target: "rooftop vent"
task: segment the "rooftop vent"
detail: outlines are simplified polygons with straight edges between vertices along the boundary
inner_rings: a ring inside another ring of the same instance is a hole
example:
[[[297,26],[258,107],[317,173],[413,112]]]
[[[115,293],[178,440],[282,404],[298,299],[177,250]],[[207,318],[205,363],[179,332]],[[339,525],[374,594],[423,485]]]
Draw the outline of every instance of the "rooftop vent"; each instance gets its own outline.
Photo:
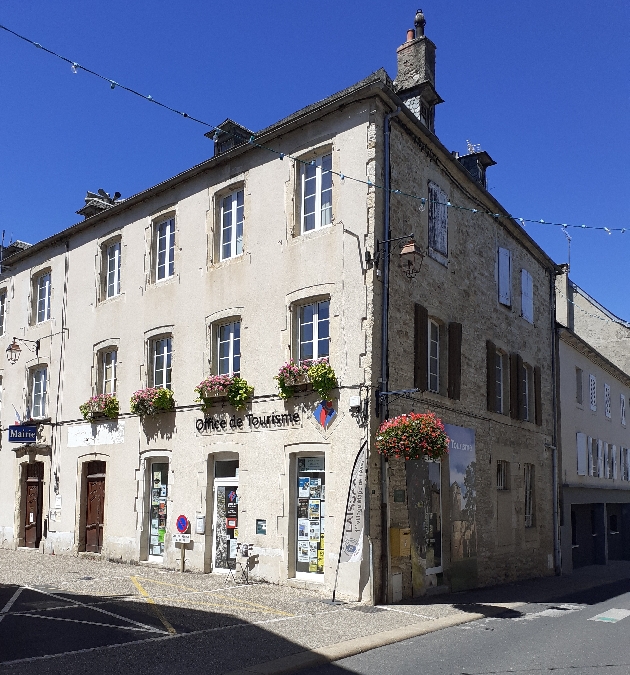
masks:
[[[214,156],[222,154],[237,146],[241,145],[247,142],[253,134],[253,132],[230,119],[226,119],[225,121],[213,130],[205,134],[205,137],[212,139],[214,142]]]
[[[110,208],[120,201],[121,192],[116,192],[112,197],[102,189],[98,189],[97,193],[95,193],[88,191],[85,198],[85,206],[77,211],[76,213],[85,217],[86,219],[109,208]]]
[[[486,189],[487,189],[486,169],[490,166],[496,165],[496,162],[491,158],[487,152],[481,150],[480,144],[473,144],[467,140],[467,154],[460,156],[456,152],[454,155],[461,165],[466,169],[473,179]]]

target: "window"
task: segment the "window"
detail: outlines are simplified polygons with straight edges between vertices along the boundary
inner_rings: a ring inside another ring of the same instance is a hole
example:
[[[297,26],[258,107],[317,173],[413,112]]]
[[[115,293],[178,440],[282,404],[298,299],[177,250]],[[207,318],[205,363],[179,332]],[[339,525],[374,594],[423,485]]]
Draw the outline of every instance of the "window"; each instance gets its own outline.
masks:
[[[630,450],[627,448],[621,447],[621,480],[626,481],[630,481]]]
[[[533,383],[533,369],[529,364],[523,363],[519,380],[521,412],[520,418],[525,421],[533,421],[534,404],[533,397],[534,390]]]
[[[218,327],[218,374],[223,375],[240,376],[240,332],[241,326],[240,321],[236,321]]]
[[[152,387],[171,389],[171,370],[172,348],[172,340],[169,336],[152,341],[152,374],[153,376]]]
[[[624,394],[620,394],[620,414],[621,424],[626,427],[626,401],[625,396]]]
[[[596,464],[597,460],[596,445],[596,439],[590,438],[592,437],[587,437],[587,449],[588,471],[589,476],[596,476]]]
[[[242,254],[243,248],[244,195],[244,190],[239,190],[223,198],[221,204],[221,228],[220,259],[223,260]]]
[[[609,445],[607,442],[603,442],[603,471],[599,476],[607,479],[611,477],[611,473],[610,468],[611,470],[610,462]]]
[[[0,335],[4,335],[6,331],[6,301],[7,293],[5,289],[0,292]]]
[[[590,404],[590,408],[593,412],[597,410],[596,381],[595,375],[589,374],[589,386]]]
[[[576,367],[576,403],[582,406],[583,402],[583,373],[582,368]]]
[[[428,327],[429,332],[428,341],[429,346],[428,355],[428,390],[439,394],[439,377],[440,361],[439,357],[440,347],[440,327],[436,322],[431,320]]]
[[[443,264],[447,264],[448,248],[448,195],[436,184],[429,181],[428,186],[429,203],[428,206],[428,235],[429,255]]]
[[[499,460],[498,459],[497,464],[496,482],[498,490],[508,490],[509,488],[508,479],[509,481],[509,464],[507,461]]]
[[[500,248],[498,250],[498,290],[499,302],[504,305],[509,307],[512,303],[511,296],[511,253],[510,249]]]
[[[116,379],[117,357],[117,350],[110,350],[101,352],[101,379],[100,394],[116,394]]]
[[[618,478],[618,473],[617,450],[617,445],[611,445],[610,450],[612,462],[612,473],[610,477],[615,480],[619,479]]]
[[[587,436],[583,433],[578,432],[576,436],[577,473],[577,475],[584,476],[587,474],[587,455],[588,449],[587,440]]]
[[[534,472],[534,464],[524,463],[524,496],[525,500],[524,507],[524,515],[525,527],[529,528],[533,526],[534,507],[533,496]]]
[[[159,281],[172,277],[174,273],[175,230],[175,220],[172,218],[158,224],[156,230],[156,280]]]
[[[48,272],[38,277],[37,282],[37,323],[40,323],[50,319],[51,284],[51,273]]]
[[[329,357],[330,343],[329,310],[329,299],[315,303],[299,307],[299,361]]]
[[[495,384],[496,404],[495,411],[502,414],[507,414],[506,398],[507,376],[507,369],[506,365],[507,355],[503,354],[499,349],[495,353]]]
[[[301,171],[301,229],[303,233],[330,225],[332,221],[332,154],[327,154],[303,165]]]
[[[32,381],[31,382],[31,416],[34,418],[41,418],[46,416],[47,373],[47,368],[44,367],[31,370]]]
[[[611,394],[610,385],[604,383],[605,406],[605,414],[606,418],[611,419]]]
[[[596,476],[600,478],[604,478],[604,464],[603,445],[603,441],[597,439],[597,471]]]
[[[107,284],[106,297],[110,298],[120,294],[120,282],[121,260],[121,243],[120,241],[108,246],[106,251],[107,267]]]
[[[521,314],[524,319],[533,324],[534,319],[533,296],[533,279],[531,274],[527,270],[523,269],[521,271]]]

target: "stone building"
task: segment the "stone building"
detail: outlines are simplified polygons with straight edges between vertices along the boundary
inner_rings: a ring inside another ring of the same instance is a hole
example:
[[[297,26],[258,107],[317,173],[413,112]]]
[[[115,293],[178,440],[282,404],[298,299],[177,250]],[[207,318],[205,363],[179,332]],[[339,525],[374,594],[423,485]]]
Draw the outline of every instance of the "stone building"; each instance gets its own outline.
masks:
[[[424,34],[424,18],[420,12],[398,53],[399,72],[393,81],[384,70],[255,134],[229,119],[212,135],[214,154],[209,160],[128,199],[88,192],[81,222],[37,244],[8,251],[0,283],[1,346],[18,362],[1,364],[3,445],[0,454],[0,544],[177,567],[183,552],[188,570],[227,573],[247,543],[254,573],[272,582],[303,585],[357,600],[382,600],[553,573],[554,555],[554,264],[486,189],[485,170],[495,162],[482,150],[460,157],[446,149],[435,136],[435,46]],[[383,462],[373,443],[380,420],[413,409],[435,411],[448,426],[451,454],[441,462]],[[326,402],[307,385],[283,400],[274,379],[284,362],[328,357],[338,384]],[[254,391],[242,411],[217,397],[202,412],[194,388],[206,377],[224,374],[244,378]],[[131,414],[130,395],[145,388],[166,388],[174,394],[175,408],[155,416]],[[121,407],[116,419],[84,421],[78,410],[92,395],[115,393]],[[13,407],[37,425],[36,443],[9,442],[6,427],[14,421]],[[399,266],[400,244],[425,253],[421,269]],[[190,543],[177,543],[177,527],[183,514],[190,521]]]
[[[626,419],[626,404],[630,395],[630,376],[617,364],[627,362],[626,347],[621,341],[628,332],[627,323],[616,317],[569,280],[568,274],[558,277],[557,303],[559,346],[559,417],[561,456],[562,517],[561,521],[562,571],[569,574],[575,568],[593,564],[605,564],[610,560],[630,559],[630,435]]]

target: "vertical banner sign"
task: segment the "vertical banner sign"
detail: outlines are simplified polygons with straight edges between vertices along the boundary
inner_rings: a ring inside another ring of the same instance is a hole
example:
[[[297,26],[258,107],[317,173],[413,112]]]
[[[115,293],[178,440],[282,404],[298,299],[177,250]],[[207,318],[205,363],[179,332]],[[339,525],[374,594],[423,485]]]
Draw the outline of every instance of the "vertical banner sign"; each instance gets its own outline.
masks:
[[[362,558],[363,534],[364,528],[365,492],[365,463],[366,459],[363,447],[358,455],[353,468],[349,489],[344,524],[341,549],[340,562],[360,562]]]

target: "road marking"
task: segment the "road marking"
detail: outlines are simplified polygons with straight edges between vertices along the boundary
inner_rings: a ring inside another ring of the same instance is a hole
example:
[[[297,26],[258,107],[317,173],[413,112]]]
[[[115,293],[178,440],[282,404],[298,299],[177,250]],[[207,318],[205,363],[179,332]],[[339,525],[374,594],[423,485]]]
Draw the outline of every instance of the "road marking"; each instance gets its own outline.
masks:
[[[24,587],[19,587],[13,595],[5,605],[1,611],[0,609],[0,623],[9,611],[11,607],[15,601],[21,593]]]
[[[131,580],[145,600],[150,606],[152,610],[170,634],[175,634],[176,632],[172,625],[170,624],[161,611],[149,594],[140,583],[135,576],[131,576]]]
[[[19,614],[15,613],[10,616],[21,616],[27,618],[37,618],[49,620],[69,622],[82,624],[121,629],[126,630],[146,632],[154,632],[147,630],[149,629],[133,626],[124,626],[83,620],[64,618],[66,617],[57,617],[34,614]]]
[[[24,586],[25,589],[31,590],[54,598],[58,600],[65,601],[75,605],[83,607],[118,619],[138,626],[153,632],[164,633],[161,629],[145,624],[97,607],[69,598],[65,598],[59,595],[28,586]]]
[[[618,609],[612,608],[604,612],[589,619],[589,620],[596,621],[611,623],[615,623],[624,619],[630,615],[630,610],[622,609]]]
[[[390,611],[398,612],[406,615],[420,617],[429,620],[434,620],[438,617],[433,617],[426,615],[418,613],[408,612],[404,610],[388,606],[379,605],[378,608],[379,609]]]

